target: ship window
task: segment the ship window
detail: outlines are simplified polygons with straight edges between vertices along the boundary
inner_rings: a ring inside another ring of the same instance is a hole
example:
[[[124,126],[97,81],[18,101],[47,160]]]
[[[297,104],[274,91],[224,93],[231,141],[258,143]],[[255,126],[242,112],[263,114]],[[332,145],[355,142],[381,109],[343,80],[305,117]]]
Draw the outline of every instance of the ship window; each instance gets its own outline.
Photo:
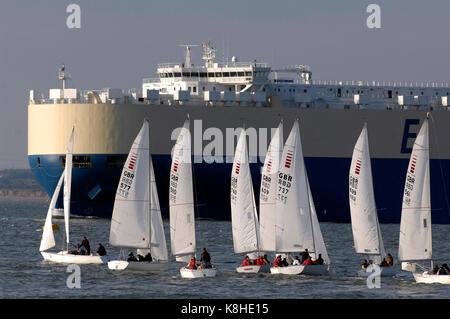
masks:
[[[182,73],[183,77],[190,77],[190,73],[188,72],[184,72]]]
[[[166,76],[166,74],[165,73],[161,73],[159,74],[160,78],[165,78]]]
[[[245,74],[247,76],[252,76],[252,72],[250,71],[246,71]]]
[[[123,168],[123,166],[127,158],[127,156],[125,155],[120,155],[116,156],[107,156],[106,163],[106,167],[109,168]]]
[[[73,156],[72,163],[73,161],[73,168],[91,168],[92,166],[92,164],[90,156]],[[60,156],[60,166],[63,168],[65,168],[65,164],[66,156]]]
[[[230,76],[232,77],[236,77],[237,75],[237,73],[235,72],[230,72]]]
[[[41,164],[40,157],[37,157],[37,161],[38,167],[41,167]]]
[[[215,75],[217,77],[222,77],[222,73],[220,72],[216,72]]]
[[[243,72],[238,72],[238,76],[243,76],[246,74]]]
[[[200,72],[200,77],[207,77],[207,73],[205,72]]]
[[[213,87],[213,91],[217,90],[215,89],[217,88]]]
[[[181,73],[177,72],[175,72],[174,75],[174,77],[181,77]]]
[[[215,73],[213,72],[209,72],[208,75],[208,77],[215,77]]]
[[[229,77],[230,75],[230,73],[228,72],[223,72],[223,77]]]
[[[436,96],[438,96],[438,92],[436,92]]]
[[[233,88],[229,87],[229,91],[232,91],[232,89]]]
[[[193,93],[196,93],[197,91],[197,89],[194,85],[193,89]]]
[[[413,93],[414,92],[410,91],[410,95],[413,95]]]
[[[199,75],[199,73],[197,72],[191,72],[191,77],[198,77]]]
[[[173,77],[173,73],[168,73],[168,75],[167,73],[168,77]]]
[[[449,92],[447,92],[446,94],[448,97],[449,93]]]
[[[202,90],[205,91],[205,86],[204,87],[203,85]]]

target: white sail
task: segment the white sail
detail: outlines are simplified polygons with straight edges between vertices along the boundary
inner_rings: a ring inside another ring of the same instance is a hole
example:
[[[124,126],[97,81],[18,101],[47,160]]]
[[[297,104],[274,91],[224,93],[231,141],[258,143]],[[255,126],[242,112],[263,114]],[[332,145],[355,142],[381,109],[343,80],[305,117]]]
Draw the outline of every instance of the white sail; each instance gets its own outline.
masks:
[[[61,189],[62,183],[64,179],[65,171],[63,171],[58,182],[53,194],[52,197],[47,214],[44,226],[43,233],[40,245],[40,251],[44,251],[51,248],[55,246],[55,242],[53,230],[52,215]]]
[[[311,217],[311,211],[307,189],[307,180],[298,121],[296,120],[284,147],[279,168],[278,177],[278,184],[276,208],[276,252],[296,252],[303,251],[306,247],[310,252],[314,252],[314,241],[312,232]]]
[[[324,260],[324,264],[330,264],[330,260],[327,251],[325,243],[322,234],[317,216],[313,199],[308,178],[307,183],[309,200],[311,211],[312,229],[314,240],[314,249],[311,254],[314,259],[318,259],[320,253],[323,260]]]
[[[67,245],[70,241],[69,234],[70,206],[71,192],[72,165],[74,134],[74,129],[73,127],[70,137],[67,149],[65,161],[65,166],[64,175],[65,173],[64,182],[64,196],[63,200],[64,214],[65,225],[66,239]]]
[[[259,229],[257,213],[248,156],[246,137],[246,132],[242,128],[235,152],[234,161],[232,169],[230,197],[231,209],[233,242],[235,253],[247,253],[259,251]]]
[[[168,261],[168,254],[167,247],[164,230],[159,201],[153,166],[152,160],[150,156],[150,213],[151,231],[150,229],[151,237],[150,248],[152,257],[157,260],[162,261]]]
[[[277,175],[282,152],[283,150],[283,124],[281,121],[271,140],[266,156],[262,172],[260,192],[260,250],[268,252],[275,252],[276,248],[276,235],[275,231],[276,217],[276,210],[277,182]]]
[[[407,172],[404,191],[402,209],[400,229],[398,260],[403,261],[427,260],[432,258],[431,211],[430,194],[429,148],[429,142],[428,119],[425,119],[415,141],[412,152]]]
[[[150,185],[149,181],[150,175],[149,133],[149,125],[146,119],[132,146],[127,159],[123,168],[116,194],[111,222],[110,237],[110,244],[114,246],[136,248],[150,248]]]
[[[191,156],[191,137],[189,127],[189,117],[185,122],[178,137],[173,151],[170,175],[169,197],[170,213],[171,254],[177,257],[177,261],[181,261],[185,262],[190,260],[190,256],[194,254],[196,249],[195,234],[195,225],[194,202]]]
[[[369,255],[378,255],[378,258],[384,258],[385,254],[384,247],[380,231],[373,188],[371,166],[368,139],[367,125],[365,124],[354,148],[351,165],[349,173],[349,196],[351,220],[355,249],[357,253]]]

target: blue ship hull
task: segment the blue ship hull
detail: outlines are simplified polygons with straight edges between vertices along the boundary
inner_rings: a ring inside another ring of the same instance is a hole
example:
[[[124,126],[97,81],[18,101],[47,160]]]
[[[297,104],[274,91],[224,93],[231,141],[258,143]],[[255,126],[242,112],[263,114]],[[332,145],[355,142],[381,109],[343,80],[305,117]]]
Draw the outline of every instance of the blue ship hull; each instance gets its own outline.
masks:
[[[350,216],[348,200],[348,175],[351,158],[342,158],[306,157],[305,162],[318,217],[320,222],[350,222]],[[82,216],[95,216],[105,218],[111,218],[116,189],[122,168],[106,168],[106,155],[85,154],[91,156],[92,164],[91,168],[73,168],[71,214]],[[232,163],[217,164],[197,163],[193,167],[194,183],[194,192],[197,218],[220,220],[231,220],[229,198]],[[409,159],[378,159],[372,159],[372,169],[375,195],[380,223],[399,223],[401,210],[406,171]],[[447,187],[445,181],[450,179],[450,160],[431,159],[430,164],[432,219],[434,224],[450,224],[450,218]],[[51,197],[63,169],[59,162],[60,155],[33,155],[28,157],[32,172]],[[169,215],[168,203],[169,175],[171,159],[170,155],[152,155],[162,214],[166,219]],[[262,163],[251,164],[257,206],[259,201],[260,171]],[[60,196],[56,207],[62,207],[62,196]],[[41,164],[36,164],[38,156]]]

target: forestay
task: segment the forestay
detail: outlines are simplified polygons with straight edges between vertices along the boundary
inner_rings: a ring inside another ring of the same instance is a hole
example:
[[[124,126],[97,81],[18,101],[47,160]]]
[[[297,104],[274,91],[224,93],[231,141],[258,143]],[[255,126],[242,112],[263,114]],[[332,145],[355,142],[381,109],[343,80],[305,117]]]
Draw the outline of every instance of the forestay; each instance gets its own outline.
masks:
[[[372,175],[370,157],[368,139],[367,124],[365,124],[354,148],[353,152],[351,165],[349,173],[349,196],[351,220],[355,249],[357,253],[369,255],[378,255],[377,263],[381,262],[381,258],[385,257],[384,247],[378,221],[372,179]]]
[[[185,259],[176,259],[186,261],[191,255],[195,254],[196,245],[195,238],[195,221],[192,172],[191,157],[191,139],[189,117],[182,127],[173,150],[172,161],[170,172],[169,201],[170,205],[170,223],[171,245],[171,253],[178,258],[186,255]]]
[[[278,183],[277,176],[281,156],[283,149],[283,122],[280,123],[273,136],[266,155],[261,177],[260,198],[260,250],[268,252],[275,252],[276,248],[276,234],[275,230],[276,218],[276,210],[277,184]]]
[[[398,260],[403,261],[427,260],[432,258],[431,210],[430,195],[429,149],[428,119],[425,119],[415,141],[411,155],[406,178],[403,199],[400,229]]]
[[[251,175],[249,164],[245,130],[241,129],[240,136],[236,148],[232,170],[231,179],[231,192],[230,196],[231,200],[232,224],[232,229],[234,249],[234,253],[247,253],[259,251],[259,227]]]

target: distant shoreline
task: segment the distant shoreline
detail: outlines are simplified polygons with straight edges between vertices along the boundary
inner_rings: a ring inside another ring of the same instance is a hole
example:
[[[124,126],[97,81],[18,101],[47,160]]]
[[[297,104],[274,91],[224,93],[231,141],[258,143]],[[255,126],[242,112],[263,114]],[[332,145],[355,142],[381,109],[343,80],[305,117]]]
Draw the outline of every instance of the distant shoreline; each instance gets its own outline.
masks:
[[[49,199],[47,193],[40,191],[18,190],[4,190],[0,189],[0,201],[15,200],[13,201],[22,200],[29,200],[44,201],[48,201]]]

